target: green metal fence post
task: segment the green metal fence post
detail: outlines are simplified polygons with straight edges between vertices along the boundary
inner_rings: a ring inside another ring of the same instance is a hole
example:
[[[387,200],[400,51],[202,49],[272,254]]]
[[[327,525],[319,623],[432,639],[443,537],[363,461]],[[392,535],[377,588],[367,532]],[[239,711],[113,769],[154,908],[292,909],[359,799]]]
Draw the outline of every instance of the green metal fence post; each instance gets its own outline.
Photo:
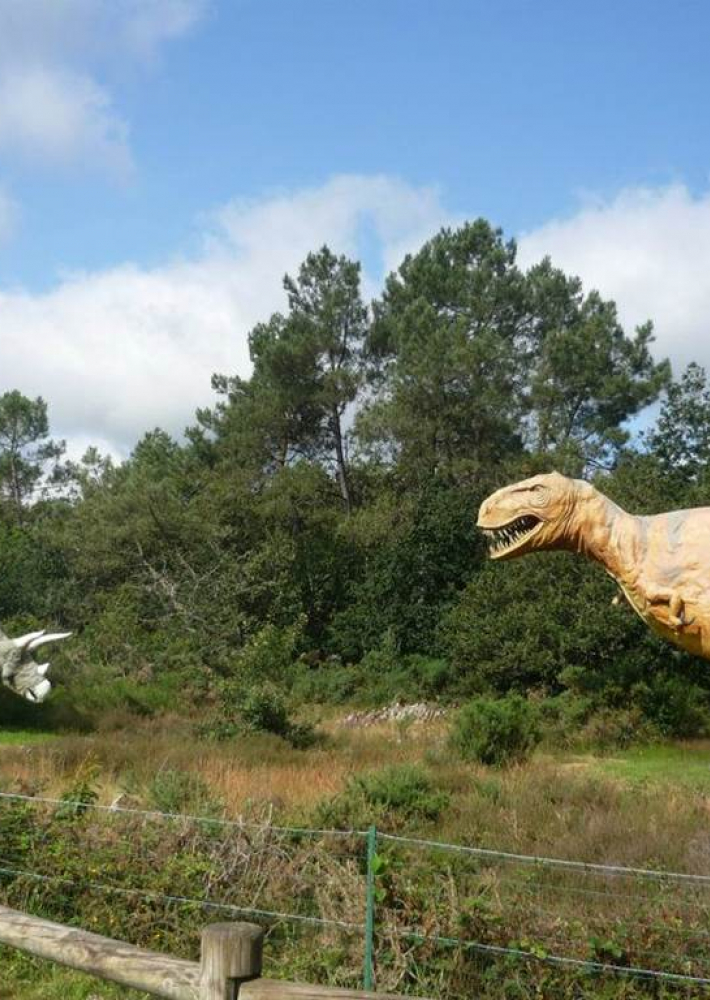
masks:
[[[365,928],[365,946],[363,980],[365,990],[372,990],[374,982],[374,933],[375,911],[375,879],[374,864],[377,851],[377,827],[373,825],[368,828],[367,835],[366,901]]]

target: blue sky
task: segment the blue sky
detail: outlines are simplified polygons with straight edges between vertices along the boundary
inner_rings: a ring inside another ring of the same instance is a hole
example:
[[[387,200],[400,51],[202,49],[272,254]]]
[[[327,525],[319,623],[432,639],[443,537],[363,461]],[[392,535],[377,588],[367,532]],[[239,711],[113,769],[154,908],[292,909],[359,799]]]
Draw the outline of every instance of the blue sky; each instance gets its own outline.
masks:
[[[280,276],[323,240],[364,259],[367,292],[375,293],[384,270],[442,225],[482,214],[519,239],[525,265],[546,253],[615,300],[629,326],[651,316],[658,326],[658,354],[670,354],[677,368],[693,357],[710,362],[704,317],[710,313],[710,137],[708,122],[710,5],[700,0],[560,2],[556,0],[293,0],[0,0],[0,366],[3,384],[47,397],[54,426],[79,448],[92,439],[120,454],[156,422],[178,433],[197,405],[209,402],[211,370],[247,370],[246,337],[249,326],[281,304]]]

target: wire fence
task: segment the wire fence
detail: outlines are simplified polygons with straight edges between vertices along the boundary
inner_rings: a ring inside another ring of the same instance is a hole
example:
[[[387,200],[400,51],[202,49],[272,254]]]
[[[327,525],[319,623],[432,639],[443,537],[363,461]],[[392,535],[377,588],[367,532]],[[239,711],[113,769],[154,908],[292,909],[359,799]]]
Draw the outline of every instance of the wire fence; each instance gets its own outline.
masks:
[[[494,973],[547,968],[572,977],[611,977],[704,995],[710,985],[710,876],[543,857],[406,837],[375,829],[349,830],[275,826],[267,819],[261,822],[101,805],[88,799],[56,799],[0,792],[0,892],[6,903],[68,923],[75,921],[112,936],[189,953],[204,911],[265,923],[281,961],[311,974],[318,970],[337,985],[431,993],[436,986],[448,997],[468,996]]]

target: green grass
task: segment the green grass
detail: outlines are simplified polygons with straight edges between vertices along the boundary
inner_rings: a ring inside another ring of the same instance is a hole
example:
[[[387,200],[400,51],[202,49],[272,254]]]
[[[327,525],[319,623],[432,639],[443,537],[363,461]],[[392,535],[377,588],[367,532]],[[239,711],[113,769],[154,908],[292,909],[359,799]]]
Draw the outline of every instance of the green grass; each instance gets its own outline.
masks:
[[[0,728],[0,745],[9,745],[14,746],[21,745],[35,745],[44,743],[56,737],[55,733],[32,730],[9,728]]]
[[[54,963],[33,958],[8,948],[1,948],[0,953],[0,966],[2,970],[0,981],[0,1000],[148,1000],[148,995],[63,967]]]
[[[196,739],[188,723],[174,719],[133,720],[130,728],[69,736],[13,728],[0,731],[0,788],[56,797],[78,789],[94,789],[105,805],[123,791],[137,807],[199,814],[207,801],[223,802],[228,815],[283,825],[321,825],[324,807],[343,806],[335,825],[362,828],[378,816],[391,832],[509,852],[675,871],[707,873],[707,805],[710,800],[710,740],[650,746],[600,755],[541,750],[523,765],[496,769],[460,760],[450,749],[444,722],[418,727],[329,728],[329,742],[303,751],[259,734],[219,743]],[[176,955],[196,954],[200,927],[213,917],[191,909],[162,908],[149,898],[127,902],[83,886],[88,869],[97,880],[237,903],[249,888],[245,871],[259,876],[258,891],[269,908],[292,913],[298,900],[310,899],[316,915],[360,922],[363,888],[357,843],[333,851],[330,843],[298,839],[243,845],[230,834],[223,843],[214,830],[186,838],[181,825],[154,825],[135,818],[92,813],[55,822],[52,809],[19,803],[0,808],[0,845],[28,869],[55,872],[77,889],[12,880],[0,886],[1,902]],[[658,914],[651,905],[629,912],[625,895],[589,896],[580,911],[572,875],[560,876],[559,891],[543,909],[529,891],[529,868],[486,867],[449,853],[442,855],[400,845],[380,849],[385,866],[378,885],[384,927],[412,926],[426,912],[433,925],[497,945],[524,938],[544,944],[550,937],[576,957],[588,957],[594,935],[636,955],[651,941],[655,955],[676,969],[674,898]],[[638,1000],[647,994],[618,979],[597,990],[597,982],[573,983],[557,970],[518,965],[509,970],[450,960],[438,950],[416,955],[380,934],[380,987],[415,987],[435,997],[445,981],[451,997],[601,997]],[[267,974],[357,987],[361,963],[361,938],[340,935],[305,940],[300,930],[279,929],[269,940]],[[137,996],[110,984],[0,948],[0,1000],[117,1000]],[[395,796],[394,778],[404,767],[423,772],[434,791],[407,786],[407,797]],[[353,800],[342,793],[355,782],[378,793]],[[707,969],[710,952],[687,955],[697,968]],[[245,851],[255,853],[238,879],[229,874],[237,870]],[[696,912],[693,921],[705,935],[706,912]],[[506,989],[499,987],[498,973],[512,977]],[[437,809],[421,808],[435,792]],[[546,893],[559,886],[548,879]]]
[[[591,766],[605,775],[634,784],[667,784],[687,786],[701,792],[710,792],[710,742],[695,741],[691,744],[654,745],[616,752],[613,757],[596,759]]]

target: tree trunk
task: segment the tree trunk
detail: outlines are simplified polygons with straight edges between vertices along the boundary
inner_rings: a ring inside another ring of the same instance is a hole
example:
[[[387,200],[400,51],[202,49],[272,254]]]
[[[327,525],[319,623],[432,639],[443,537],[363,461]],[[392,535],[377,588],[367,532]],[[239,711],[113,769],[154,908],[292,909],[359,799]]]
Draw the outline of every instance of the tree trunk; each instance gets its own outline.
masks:
[[[333,432],[335,445],[337,477],[341,495],[348,513],[351,511],[351,499],[348,481],[341,426],[340,421],[340,414],[336,405],[332,410]]]
[[[16,455],[12,451],[10,460],[11,470],[11,491],[16,513],[17,521],[19,527],[23,527],[23,514],[22,499],[16,460]]]

